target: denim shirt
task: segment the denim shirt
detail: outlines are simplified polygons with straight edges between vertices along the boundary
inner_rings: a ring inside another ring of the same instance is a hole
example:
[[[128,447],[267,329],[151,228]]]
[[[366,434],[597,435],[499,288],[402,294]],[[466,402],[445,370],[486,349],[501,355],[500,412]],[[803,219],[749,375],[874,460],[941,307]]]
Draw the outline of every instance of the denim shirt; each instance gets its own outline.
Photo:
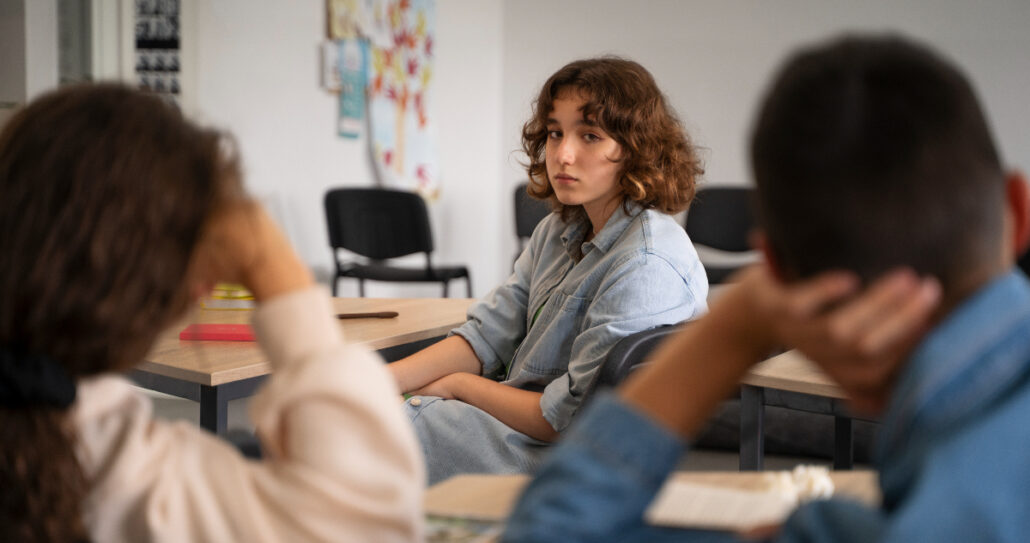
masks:
[[[565,430],[586,394],[592,390],[602,362],[618,340],[636,332],[693,318],[705,311],[708,287],[705,272],[683,227],[670,216],[632,203],[619,207],[592,241],[582,242],[591,224],[584,218],[566,223],[553,212],[537,226],[524,253],[515,262],[514,272],[507,281],[469,309],[467,323],[452,332],[466,339],[483,365],[483,375],[494,377],[513,387],[542,392],[541,406],[544,418],[558,431]]]
[[[814,502],[800,507],[791,515],[775,540],[787,542],[1027,541],[1030,536],[1030,423],[1030,283],[1023,274],[1014,271],[990,283],[957,308],[923,340],[903,369],[886,413],[875,458],[884,498],[881,508],[871,508],[841,498]],[[733,534],[652,527],[642,523],[642,515],[687,445],[642,414],[606,395],[591,406],[542,466],[511,517],[504,541],[651,541],[735,541]]]

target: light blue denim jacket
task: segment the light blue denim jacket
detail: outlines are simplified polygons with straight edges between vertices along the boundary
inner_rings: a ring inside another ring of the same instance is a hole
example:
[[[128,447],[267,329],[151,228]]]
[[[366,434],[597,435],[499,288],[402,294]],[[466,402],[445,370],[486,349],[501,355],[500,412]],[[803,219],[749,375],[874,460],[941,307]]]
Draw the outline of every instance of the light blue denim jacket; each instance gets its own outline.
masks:
[[[705,311],[708,286],[705,272],[683,227],[670,216],[632,203],[620,206],[593,240],[583,243],[589,224],[585,219],[564,222],[554,213],[540,222],[508,281],[470,308],[467,323],[453,332],[466,338],[483,365],[483,374],[502,378],[506,385],[544,393],[541,402],[543,415],[558,432],[565,429],[598,376],[598,369],[615,342],[632,333],[693,318]]]
[[[903,371],[886,412],[875,459],[884,498],[883,506],[874,509],[841,499],[813,502],[796,510],[775,540],[786,542],[974,542],[1021,542],[1030,540],[1030,367],[1030,281],[1016,270],[990,283],[955,309],[918,347]],[[686,448],[686,443],[607,394],[585,412],[542,466],[511,517],[504,542],[643,541],[735,541],[732,534],[656,528],[643,524],[641,515]]]

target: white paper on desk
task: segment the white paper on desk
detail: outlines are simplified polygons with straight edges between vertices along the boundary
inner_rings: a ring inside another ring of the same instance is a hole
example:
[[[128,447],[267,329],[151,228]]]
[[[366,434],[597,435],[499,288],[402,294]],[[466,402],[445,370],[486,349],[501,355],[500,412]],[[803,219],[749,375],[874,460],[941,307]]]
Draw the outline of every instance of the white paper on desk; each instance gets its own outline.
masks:
[[[756,526],[781,523],[796,508],[797,502],[776,491],[752,491],[702,485],[669,479],[645,513],[645,519],[651,524],[663,526],[736,531],[745,530]]]

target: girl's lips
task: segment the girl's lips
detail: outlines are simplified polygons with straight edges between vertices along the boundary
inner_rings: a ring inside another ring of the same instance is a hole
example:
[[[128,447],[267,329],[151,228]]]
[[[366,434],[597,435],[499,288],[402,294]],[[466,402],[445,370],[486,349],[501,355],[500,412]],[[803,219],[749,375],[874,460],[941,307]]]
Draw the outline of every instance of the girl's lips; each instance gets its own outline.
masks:
[[[560,174],[555,176],[555,180],[560,183],[571,183],[576,181],[578,179],[568,175]]]

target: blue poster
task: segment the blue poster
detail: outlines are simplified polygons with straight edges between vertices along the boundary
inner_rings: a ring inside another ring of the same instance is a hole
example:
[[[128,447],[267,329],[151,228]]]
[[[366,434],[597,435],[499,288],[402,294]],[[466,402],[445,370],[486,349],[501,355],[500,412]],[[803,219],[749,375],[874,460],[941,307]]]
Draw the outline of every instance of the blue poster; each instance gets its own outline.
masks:
[[[340,84],[338,121],[337,129],[340,136],[348,138],[356,138],[360,136],[364,121],[366,105],[366,75],[368,52],[367,42],[360,38],[350,38],[337,41]]]

